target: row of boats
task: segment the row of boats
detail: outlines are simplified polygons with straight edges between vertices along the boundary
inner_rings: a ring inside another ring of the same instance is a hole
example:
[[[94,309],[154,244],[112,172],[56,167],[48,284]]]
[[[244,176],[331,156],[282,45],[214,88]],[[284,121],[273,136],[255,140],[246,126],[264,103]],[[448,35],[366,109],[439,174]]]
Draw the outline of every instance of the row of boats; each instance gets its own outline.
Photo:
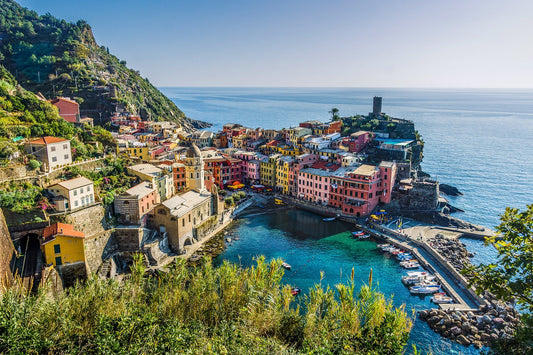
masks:
[[[389,244],[379,244],[378,247],[382,252],[385,252],[390,254],[398,260],[400,261],[400,265],[406,269],[416,269],[420,267],[420,264],[412,254],[408,252],[406,252],[401,249]]]
[[[436,277],[425,271],[410,271],[405,275],[401,277],[402,283],[408,287],[411,294],[422,295],[432,294],[431,301],[436,304],[447,303],[453,303],[453,299],[442,292],[441,287],[438,282]],[[409,269],[413,269],[421,266],[418,262],[410,253],[388,244],[381,244],[377,246],[381,251],[389,253],[397,259],[404,268]]]

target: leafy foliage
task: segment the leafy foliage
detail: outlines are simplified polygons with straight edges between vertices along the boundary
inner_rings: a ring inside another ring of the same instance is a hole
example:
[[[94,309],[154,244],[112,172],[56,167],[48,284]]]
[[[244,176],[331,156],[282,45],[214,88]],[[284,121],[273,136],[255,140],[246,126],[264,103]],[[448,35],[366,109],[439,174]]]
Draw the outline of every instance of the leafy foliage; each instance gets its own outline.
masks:
[[[493,352],[500,354],[522,354],[531,353],[533,348],[533,298],[533,203],[523,211],[513,208],[507,208],[501,218],[501,224],[496,228],[501,239],[497,241],[496,236],[485,239],[485,243],[493,245],[498,251],[497,263],[488,265],[484,264],[465,268],[462,272],[469,277],[471,285],[476,285],[478,292],[488,290],[502,300],[515,301],[527,312],[522,315],[523,324],[516,332],[512,339],[505,339],[497,341],[494,345]]]
[[[95,195],[98,196],[104,205],[109,205],[114,201],[114,197],[132,187],[136,179],[135,177],[128,176],[126,173],[126,168],[130,163],[129,159],[121,158],[106,158],[105,165],[102,169],[89,171],[80,169],[79,167],[75,166],[67,168],[66,178],[73,178],[80,175],[86,177],[94,182],[95,191]]]
[[[498,262],[494,264],[474,266],[468,268],[464,273],[471,277],[471,283],[492,292],[499,298],[505,300],[514,300],[533,313],[533,203],[523,211],[513,208],[507,208],[501,218],[501,224],[496,228],[502,239],[497,241],[496,236],[488,238],[484,242],[488,245],[494,245],[498,253]]]
[[[402,354],[412,323],[402,308],[394,308],[383,296],[368,286],[362,288],[359,297],[355,297],[353,281],[336,287],[340,297],[335,298],[335,291],[317,286],[305,297],[302,309],[290,292],[290,286],[280,284],[284,273],[280,260],[265,261],[261,256],[254,267],[243,269],[227,262],[215,269],[209,261],[194,269],[187,268],[185,261],[181,259],[167,272],[154,277],[147,276],[140,257],[133,265],[131,277],[121,283],[92,277],[84,284],[79,284],[60,295],[51,298],[43,289],[36,297],[14,287],[2,295],[0,310],[0,352],[73,353],[123,353],[284,354],[306,353],[313,354]]]
[[[25,182],[23,183],[12,183],[12,185],[5,189],[0,189],[0,207],[6,208],[12,212],[23,213],[31,211],[35,209],[38,203],[43,197],[41,188],[35,185]]]

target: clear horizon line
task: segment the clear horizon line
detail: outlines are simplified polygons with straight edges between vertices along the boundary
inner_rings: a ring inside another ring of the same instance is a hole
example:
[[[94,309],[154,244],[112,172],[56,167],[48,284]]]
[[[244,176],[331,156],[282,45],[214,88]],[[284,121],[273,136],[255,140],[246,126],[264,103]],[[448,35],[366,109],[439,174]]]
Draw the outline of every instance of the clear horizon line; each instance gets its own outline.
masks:
[[[375,89],[398,89],[421,90],[444,90],[442,89],[451,90],[533,90],[533,87],[450,87],[446,86],[438,87],[413,87],[391,86],[274,86],[270,85],[264,86],[249,86],[245,85],[241,86],[229,85],[228,86],[222,85],[180,85],[176,86],[162,85],[154,85],[158,88],[275,88],[298,89]]]

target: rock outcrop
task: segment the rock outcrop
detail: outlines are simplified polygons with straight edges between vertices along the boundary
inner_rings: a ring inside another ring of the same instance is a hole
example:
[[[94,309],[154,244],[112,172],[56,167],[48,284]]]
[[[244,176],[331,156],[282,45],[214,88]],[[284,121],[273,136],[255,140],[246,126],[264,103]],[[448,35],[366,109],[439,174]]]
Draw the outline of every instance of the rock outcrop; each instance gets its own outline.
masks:
[[[14,253],[14,248],[2,210],[0,208],[0,293],[2,289],[2,286],[11,284],[12,279],[11,276],[12,275],[10,267],[10,263]]]
[[[446,184],[442,184],[441,182],[440,187],[440,191],[445,194],[449,196],[459,196],[463,195],[456,187]]]

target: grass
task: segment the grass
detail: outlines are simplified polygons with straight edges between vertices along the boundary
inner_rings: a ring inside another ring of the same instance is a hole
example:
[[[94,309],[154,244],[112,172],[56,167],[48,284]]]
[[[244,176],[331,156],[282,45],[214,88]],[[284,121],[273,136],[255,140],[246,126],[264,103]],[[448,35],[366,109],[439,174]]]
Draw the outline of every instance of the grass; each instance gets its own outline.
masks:
[[[94,276],[54,297],[44,286],[37,295],[29,295],[22,288],[14,287],[4,291],[0,305],[0,353],[130,353],[251,354],[341,354],[345,353],[388,354],[401,354],[409,336],[411,321],[402,307],[396,308],[383,295],[372,288],[371,281],[355,295],[353,281],[329,289],[316,284],[304,298],[301,308],[290,293],[290,286],[281,283],[284,271],[279,260],[265,261],[264,257],[258,257],[255,267],[243,268],[227,262],[215,269],[209,261],[196,268],[187,268],[184,260],[178,260],[168,273],[148,276],[144,265],[138,257],[132,268],[131,277],[120,283],[113,280],[101,280]]]

